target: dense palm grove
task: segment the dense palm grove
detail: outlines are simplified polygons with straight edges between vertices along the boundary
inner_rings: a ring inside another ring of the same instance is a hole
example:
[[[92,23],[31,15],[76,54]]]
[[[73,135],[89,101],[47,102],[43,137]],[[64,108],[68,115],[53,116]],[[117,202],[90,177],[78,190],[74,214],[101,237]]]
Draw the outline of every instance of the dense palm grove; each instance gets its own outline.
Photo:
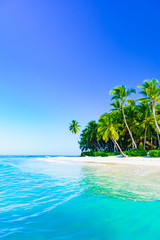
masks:
[[[111,108],[110,112],[103,114],[98,121],[90,121],[82,132],[80,136],[79,146],[82,152],[91,151],[99,151],[120,152],[125,156],[124,151],[132,149],[147,149],[147,150],[160,148],[160,140],[159,138],[160,130],[159,126],[160,122],[160,88],[158,80],[154,79],[148,81],[144,81],[144,83],[137,88],[141,89],[140,93],[142,97],[136,100],[130,99],[130,95],[136,94],[136,89],[128,89],[123,85],[119,87],[114,88],[110,93],[112,96]],[[74,119],[70,125],[70,129],[72,132],[77,133],[80,126]],[[75,130],[76,126],[74,125],[78,125],[77,130]]]

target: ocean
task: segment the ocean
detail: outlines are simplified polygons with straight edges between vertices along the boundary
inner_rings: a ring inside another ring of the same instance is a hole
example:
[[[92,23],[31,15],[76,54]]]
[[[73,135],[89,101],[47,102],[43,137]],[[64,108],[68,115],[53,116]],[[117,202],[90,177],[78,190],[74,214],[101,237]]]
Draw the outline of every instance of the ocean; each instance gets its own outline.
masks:
[[[133,240],[148,240],[160,240],[160,169],[142,166],[102,164],[83,162],[82,158],[78,161],[73,157],[67,158],[60,156],[54,156],[52,159],[48,156],[0,156],[0,239],[9,240],[81,240]]]

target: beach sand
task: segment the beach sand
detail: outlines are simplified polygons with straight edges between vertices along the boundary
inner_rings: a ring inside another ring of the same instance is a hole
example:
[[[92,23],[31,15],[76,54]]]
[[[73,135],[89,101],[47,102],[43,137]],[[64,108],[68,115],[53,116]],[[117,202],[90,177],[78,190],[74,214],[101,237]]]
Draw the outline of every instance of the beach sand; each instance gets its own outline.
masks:
[[[118,165],[126,165],[151,166],[160,167],[160,158],[153,158],[148,156],[144,157],[127,157],[125,158],[121,156],[110,156],[108,157],[49,157],[45,158],[45,161],[52,162],[71,163],[84,163],[99,164]],[[44,159],[39,158],[39,160],[43,160],[44,162]]]

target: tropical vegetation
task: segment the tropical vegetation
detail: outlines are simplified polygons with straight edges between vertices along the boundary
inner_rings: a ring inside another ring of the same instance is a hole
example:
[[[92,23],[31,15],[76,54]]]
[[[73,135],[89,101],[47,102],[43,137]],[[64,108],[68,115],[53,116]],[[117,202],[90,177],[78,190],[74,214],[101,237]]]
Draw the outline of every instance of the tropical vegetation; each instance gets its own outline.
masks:
[[[160,132],[160,87],[159,83],[157,79],[150,80],[145,80],[142,85],[137,86],[142,90],[138,92],[142,97],[133,99],[129,98],[133,93],[136,97],[136,90],[132,88],[128,89],[124,85],[116,87],[109,92],[112,96],[110,105],[111,107],[110,111],[102,114],[97,122],[95,121],[90,121],[87,125],[82,131],[79,142],[79,146],[82,152],[82,155],[103,156],[109,156],[109,154],[121,154],[125,157],[126,155],[131,156],[146,156],[147,152],[153,156],[160,156],[160,140],[159,136]],[[69,127],[72,132],[76,134],[80,130],[80,126],[77,121],[73,120]]]
[[[72,133],[76,134],[80,131],[80,127],[79,123],[75,120],[71,120],[73,121],[70,123],[69,129]]]

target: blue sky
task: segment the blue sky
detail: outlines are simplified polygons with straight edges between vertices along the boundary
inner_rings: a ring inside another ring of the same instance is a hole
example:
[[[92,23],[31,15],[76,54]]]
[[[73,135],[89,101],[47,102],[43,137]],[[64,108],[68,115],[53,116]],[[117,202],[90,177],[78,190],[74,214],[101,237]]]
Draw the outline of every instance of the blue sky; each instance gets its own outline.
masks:
[[[146,79],[156,78],[160,79],[160,20],[159,16],[160,6],[159,1],[131,1],[65,0],[0,0],[0,7],[0,114],[0,154],[76,154],[80,153],[75,137],[68,130],[69,122],[73,119],[77,119],[83,128],[91,120],[98,120],[99,116],[110,108],[110,101],[109,90],[116,86],[124,84],[128,87],[135,87],[140,84]]]

